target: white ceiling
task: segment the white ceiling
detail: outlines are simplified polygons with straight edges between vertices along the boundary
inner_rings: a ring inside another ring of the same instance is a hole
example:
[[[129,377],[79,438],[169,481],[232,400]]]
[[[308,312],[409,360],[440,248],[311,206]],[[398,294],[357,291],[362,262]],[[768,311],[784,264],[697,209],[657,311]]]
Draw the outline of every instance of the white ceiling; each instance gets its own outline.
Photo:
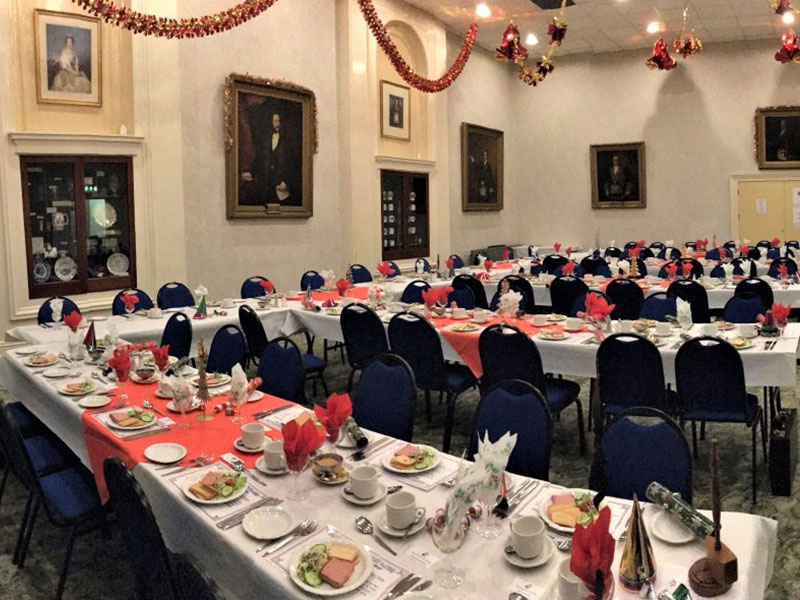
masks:
[[[670,42],[680,32],[683,8],[688,4],[690,17],[690,27],[694,28],[704,44],[733,41],[770,38],[775,40],[777,51],[782,33],[788,28],[771,12],[768,0],[575,0],[575,5],[567,8],[568,33],[559,53],[609,52],[650,47],[658,36],[646,33],[646,24],[656,20],[664,23],[665,29],[661,34]],[[490,50],[496,48],[509,21],[513,19],[521,31],[523,42],[530,31],[539,38],[539,45],[529,48],[534,55],[547,51],[547,26],[558,10],[543,11],[529,0],[483,0],[491,7],[492,15],[489,19],[479,20],[478,44]],[[482,0],[405,0],[406,2],[434,15],[450,29],[463,35],[470,23],[475,20],[475,6]]]

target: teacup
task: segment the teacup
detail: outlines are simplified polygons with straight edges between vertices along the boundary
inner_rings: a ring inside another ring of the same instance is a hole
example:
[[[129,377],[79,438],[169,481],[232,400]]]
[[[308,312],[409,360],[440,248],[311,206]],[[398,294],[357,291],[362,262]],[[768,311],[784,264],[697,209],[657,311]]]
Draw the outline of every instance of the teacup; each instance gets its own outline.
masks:
[[[582,329],[583,323],[582,319],[573,317],[570,317],[566,319],[565,325],[565,329],[569,331],[577,331]]]
[[[739,324],[738,329],[740,336],[746,338],[752,338],[756,336],[756,325],[748,323],[749,324]]]
[[[664,322],[657,322],[655,327],[657,335],[662,336],[667,336],[671,335],[672,331],[672,327],[670,323]]]
[[[478,323],[482,323],[486,322],[490,319],[490,315],[489,311],[476,309],[473,316],[474,321]]]
[[[154,308],[149,309],[147,314],[151,318],[159,318],[161,317],[163,313],[161,308],[157,307],[152,307]]]
[[[369,499],[374,497],[377,492],[377,483],[381,473],[375,468],[371,466],[359,466],[352,471],[350,475],[350,484],[353,494],[360,499]]]
[[[703,335],[713,337],[717,336],[719,332],[719,328],[718,323],[714,322],[710,323],[707,323],[702,326],[702,331]]]
[[[634,329],[632,320],[619,320],[619,333],[633,333]]]
[[[573,600],[582,597],[583,588],[584,588],[582,581],[574,574],[570,571],[570,565],[571,559],[565,559],[560,565],[558,571],[558,587],[561,600]]]
[[[533,516],[522,516],[510,525],[512,536],[512,544],[515,551],[522,559],[531,559],[536,557],[542,552],[544,540],[544,532],[545,528],[544,523],[539,517]]]
[[[465,308],[457,307],[456,307],[452,309],[452,314],[453,318],[459,319],[463,319],[467,316],[467,312]]]
[[[280,441],[272,441],[267,443],[264,449],[264,460],[268,469],[273,470],[280,470],[285,468],[285,458],[283,445],[283,441],[279,440]]]
[[[401,491],[387,497],[386,502],[386,513],[388,525],[394,529],[405,529],[412,525],[420,515],[420,510],[424,516],[425,508],[418,509],[416,505],[416,499],[412,493],[405,491]]]
[[[264,435],[266,428],[262,423],[247,423],[240,428],[241,439],[244,446],[250,449],[260,449],[264,444],[265,439]]]
[[[533,324],[538,327],[545,327],[548,323],[547,319],[547,315],[541,314],[533,315],[532,320]]]
[[[233,299],[229,298],[226,298],[222,300],[221,305],[222,308],[228,308],[226,309],[232,308],[234,307],[234,303]]]
[[[155,368],[152,366],[142,366],[135,369],[135,372],[140,381],[148,381],[154,377],[155,373]]]

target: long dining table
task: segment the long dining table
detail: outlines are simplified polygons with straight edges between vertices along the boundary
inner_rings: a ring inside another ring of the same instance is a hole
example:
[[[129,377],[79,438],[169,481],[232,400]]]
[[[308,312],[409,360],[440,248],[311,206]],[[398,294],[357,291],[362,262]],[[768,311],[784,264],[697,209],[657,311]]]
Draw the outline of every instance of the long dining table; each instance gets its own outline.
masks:
[[[348,501],[341,486],[322,485],[307,470],[299,475],[301,483],[309,488],[309,497],[301,502],[288,501],[286,494],[292,487],[291,475],[270,476],[255,468],[256,455],[239,451],[233,444],[240,430],[224,412],[207,423],[190,419],[190,429],[177,429],[164,400],[155,397],[156,384],[122,383],[100,391],[110,394],[112,404],[123,398],[131,407],[149,399],[157,410],[171,418],[159,418],[155,427],[164,431],[147,438],[127,439],[104,425],[109,407],[83,410],[76,400],[58,392],[64,381],[45,378],[42,370],[25,365],[25,357],[12,350],[0,358],[0,383],[62,439],[99,480],[104,456],[122,456],[147,495],[166,542],[172,551],[192,553],[228,596],[233,599],[310,597],[294,585],[287,571],[293,556],[325,537],[364,544],[372,559],[373,571],[364,584],[345,598],[381,600],[395,583],[410,572],[429,579],[441,556],[424,528],[405,539],[387,536],[382,537],[397,553],[395,557],[355,529],[355,518],[364,515],[380,528],[385,518],[384,501],[358,507]],[[452,556],[456,565],[465,569],[466,579],[461,587],[452,591],[434,587],[427,592],[434,598],[486,600],[520,592],[526,598],[557,598],[558,568],[570,555],[553,547],[551,556],[540,567],[524,570],[508,564],[503,551],[509,535],[487,540],[471,529],[462,548]],[[726,543],[738,556],[739,580],[722,599],[760,600],[772,576],[777,539],[777,522],[767,517],[724,511],[721,520]],[[458,458],[442,454],[434,470],[420,475],[400,475],[384,469],[385,459],[404,443],[367,431],[370,441],[364,461],[356,463],[344,448],[347,468],[366,463],[381,470],[381,485],[402,485],[430,515],[444,506],[452,488],[447,485],[460,465]],[[317,522],[317,529],[268,557],[256,551],[263,543],[248,536],[239,525],[225,530],[220,521],[269,500],[279,503],[296,520],[311,518]],[[187,497],[183,488],[209,470],[226,469],[231,454],[247,465],[248,491],[231,505],[201,506]],[[650,534],[658,567],[658,589],[673,580],[686,582],[688,568],[704,554],[704,545],[698,538],[681,545],[668,544]],[[186,460],[203,452],[214,455],[211,464],[176,472],[148,462],[142,453],[150,443],[177,442],[190,450]],[[511,518],[539,514],[540,507],[563,488],[545,481],[531,480],[512,474],[510,488],[525,492]],[[307,409],[267,395],[243,407],[242,414],[251,421],[257,411],[285,407],[280,411],[262,418],[270,438],[279,439],[281,426]],[[607,498],[612,514],[611,534],[617,539],[624,532],[630,512],[630,501]],[[97,370],[96,364],[76,363],[69,366],[75,374],[85,378]],[[65,341],[37,346],[37,350],[58,354],[67,350]],[[648,505],[644,519],[651,525],[662,509]],[[624,544],[616,543],[613,569],[616,574]],[[618,584],[613,598],[625,600],[637,597],[622,590]],[[548,529],[548,535],[562,540],[570,536]],[[222,403],[225,394],[213,398]]]

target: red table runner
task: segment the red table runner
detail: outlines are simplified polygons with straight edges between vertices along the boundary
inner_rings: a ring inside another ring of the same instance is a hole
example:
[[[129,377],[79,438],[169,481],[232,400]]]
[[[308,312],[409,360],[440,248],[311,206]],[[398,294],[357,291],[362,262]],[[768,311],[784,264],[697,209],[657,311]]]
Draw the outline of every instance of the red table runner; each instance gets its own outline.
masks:
[[[317,302],[324,302],[329,299],[338,302],[340,302],[342,298],[337,291],[321,291],[312,291],[313,300]],[[358,286],[360,287],[353,287],[346,291],[345,297],[353,298],[359,300],[368,300],[368,287]],[[297,297],[287,297],[287,301],[301,301],[306,292],[301,292]]]

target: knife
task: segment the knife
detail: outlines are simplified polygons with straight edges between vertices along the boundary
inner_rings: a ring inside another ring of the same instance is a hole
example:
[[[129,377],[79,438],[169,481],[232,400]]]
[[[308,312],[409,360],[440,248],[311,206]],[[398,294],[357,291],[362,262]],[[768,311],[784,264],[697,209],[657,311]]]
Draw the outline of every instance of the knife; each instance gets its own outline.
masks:
[[[355,452],[348,456],[349,459],[357,461],[363,460],[363,459],[373,455],[378,451],[387,448],[392,442],[396,441],[392,438],[385,438],[371,447],[369,446],[361,450]]]
[[[404,577],[384,596],[382,600],[391,600],[411,589],[418,582],[423,578],[412,573],[410,573]]]

